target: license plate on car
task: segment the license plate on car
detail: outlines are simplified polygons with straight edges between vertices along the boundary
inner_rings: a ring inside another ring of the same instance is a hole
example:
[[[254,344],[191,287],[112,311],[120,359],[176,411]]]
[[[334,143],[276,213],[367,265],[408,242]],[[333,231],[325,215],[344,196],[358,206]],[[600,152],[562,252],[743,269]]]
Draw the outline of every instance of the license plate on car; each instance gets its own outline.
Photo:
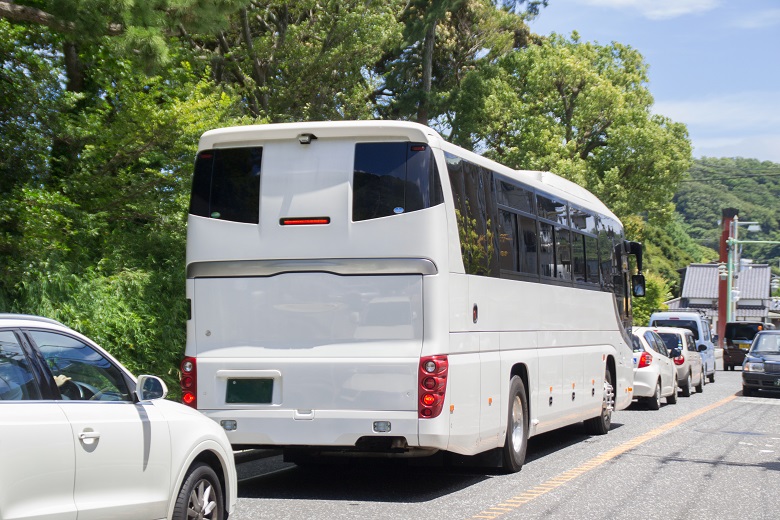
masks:
[[[273,379],[268,378],[254,379],[241,378],[239,379],[228,379],[227,384],[226,399],[226,403],[257,404],[269,404],[272,402],[273,388]]]

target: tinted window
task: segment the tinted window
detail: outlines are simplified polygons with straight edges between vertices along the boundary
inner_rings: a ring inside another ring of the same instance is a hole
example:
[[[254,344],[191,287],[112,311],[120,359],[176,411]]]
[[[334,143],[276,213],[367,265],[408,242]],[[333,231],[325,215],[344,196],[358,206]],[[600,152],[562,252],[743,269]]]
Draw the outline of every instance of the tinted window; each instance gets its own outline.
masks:
[[[498,190],[497,195],[499,204],[502,204],[512,208],[532,214],[534,214],[534,197],[533,192],[503,181],[498,181]]]
[[[763,325],[756,323],[726,323],[725,338],[728,340],[752,340],[759,331],[763,329]]]
[[[517,217],[519,226],[519,271],[530,274],[538,274],[537,258],[538,254],[536,220],[520,215]]]
[[[567,204],[563,202],[539,195],[537,195],[537,212],[538,216],[567,226],[569,226],[567,210]]]
[[[190,214],[229,221],[258,224],[259,220],[259,197],[262,151],[261,146],[230,149],[217,149],[200,152],[196,159],[190,203]]]
[[[555,276],[559,279],[568,281],[572,280],[572,260],[570,230],[557,227],[555,231],[556,237],[556,250],[555,254],[557,263]]]
[[[551,224],[540,222],[539,245],[539,251],[541,270],[541,275],[549,277],[555,277],[556,273],[555,266],[556,266],[554,245],[555,243],[554,228]]]
[[[665,344],[668,349],[681,348],[682,350],[682,342],[680,336],[676,334],[672,333],[663,333],[659,332],[658,334]]]
[[[360,221],[416,211],[443,203],[442,191],[431,148],[424,144],[403,142],[382,142],[380,143],[358,143],[355,147],[353,190],[353,221]]]
[[[578,233],[572,233],[572,274],[573,272],[575,282],[587,282],[586,273],[585,246],[585,236]]]
[[[571,227],[583,231],[594,234],[598,234],[595,215],[589,213],[573,206],[570,209]]]
[[[56,333],[40,331],[31,331],[30,335],[34,340],[54,377],[63,399],[84,400],[131,401],[131,396],[120,370],[95,349],[72,337]]]
[[[673,327],[684,328],[691,331],[695,339],[698,339],[697,329],[697,325],[695,321],[689,320],[682,320],[660,319],[654,319],[651,325],[658,327]]]
[[[501,269],[519,271],[516,234],[517,234],[516,214],[501,210],[499,214],[499,236],[500,258],[500,265]]]
[[[596,237],[584,236],[585,248],[586,274],[587,282],[597,284],[600,282],[599,274],[598,240]]]
[[[499,276],[498,231],[495,185],[493,181],[493,172],[451,154],[446,154],[447,164],[452,189],[464,268],[466,273],[495,277]]]
[[[40,399],[40,394],[29,363],[15,334],[10,331],[0,331],[0,400],[25,400]]]

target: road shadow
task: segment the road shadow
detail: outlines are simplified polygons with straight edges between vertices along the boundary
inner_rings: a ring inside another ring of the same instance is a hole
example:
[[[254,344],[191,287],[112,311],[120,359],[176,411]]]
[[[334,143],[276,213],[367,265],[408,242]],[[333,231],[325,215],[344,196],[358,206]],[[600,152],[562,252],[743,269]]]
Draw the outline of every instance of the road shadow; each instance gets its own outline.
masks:
[[[297,466],[283,461],[276,451],[269,457],[259,457],[254,461],[251,454],[244,456],[241,465],[256,464],[255,476],[242,478],[238,491],[239,498],[251,498],[404,503],[422,503],[446,496],[489,479],[506,475],[500,468],[501,454],[497,449],[486,453],[471,457],[442,452],[432,456],[418,459],[373,459],[357,458],[337,459],[329,463]],[[594,437],[585,433],[583,424],[579,423],[533,437],[529,441],[526,464]],[[612,423],[612,430],[622,427],[621,423]]]

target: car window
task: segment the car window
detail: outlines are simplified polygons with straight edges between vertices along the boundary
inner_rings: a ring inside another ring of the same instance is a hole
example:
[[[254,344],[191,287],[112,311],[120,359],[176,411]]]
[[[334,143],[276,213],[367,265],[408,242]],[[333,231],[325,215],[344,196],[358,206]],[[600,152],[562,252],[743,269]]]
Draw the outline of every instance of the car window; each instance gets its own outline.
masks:
[[[644,337],[652,350],[661,353],[659,343],[656,339],[656,334],[650,331],[645,332]]]
[[[635,352],[639,352],[644,351],[644,349],[642,345],[640,340],[636,336],[632,336],[632,340],[633,350]]]
[[[679,335],[675,333],[671,333],[665,332],[666,333],[659,332],[658,335],[660,336],[668,350],[682,347],[681,343],[681,339]]]
[[[72,337],[57,333],[42,331],[29,331],[30,335],[34,340],[54,377],[63,399],[81,400],[132,401],[130,393],[120,370],[100,353],[88,345]]]
[[[751,350],[752,353],[776,353],[780,352],[780,334],[761,334],[756,337]]]
[[[26,400],[41,399],[40,393],[28,360],[15,334],[11,331],[0,331],[0,400]]]
[[[687,345],[687,349],[688,351],[697,352],[697,347],[695,343],[695,341],[692,335],[687,335],[686,337]]]
[[[654,349],[661,354],[668,357],[669,353],[664,342],[656,332],[650,332],[651,343],[654,343]]]

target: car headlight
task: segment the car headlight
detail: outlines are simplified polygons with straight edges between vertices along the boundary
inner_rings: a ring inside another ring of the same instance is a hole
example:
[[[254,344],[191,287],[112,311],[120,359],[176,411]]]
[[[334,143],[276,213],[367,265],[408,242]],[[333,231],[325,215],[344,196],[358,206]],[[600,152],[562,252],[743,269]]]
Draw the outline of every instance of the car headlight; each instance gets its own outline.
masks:
[[[764,372],[764,362],[746,362],[743,368],[744,372]]]

